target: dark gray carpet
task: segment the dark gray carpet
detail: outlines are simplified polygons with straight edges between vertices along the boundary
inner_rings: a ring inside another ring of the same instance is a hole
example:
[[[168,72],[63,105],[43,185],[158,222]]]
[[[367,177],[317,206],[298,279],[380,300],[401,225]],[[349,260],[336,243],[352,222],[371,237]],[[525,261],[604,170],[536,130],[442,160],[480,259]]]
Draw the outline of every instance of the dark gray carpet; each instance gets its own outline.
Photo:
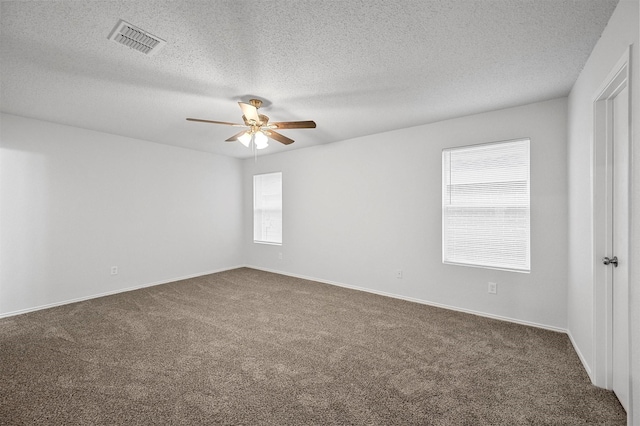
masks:
[[[225,424],[232,425],[311,425],[315,424],[394,425],[527,425],[626,424],[626,415],[612,393],[591,385],[566,335],[303,280],[244,268],[35,312],[0,320],[0,424],[109,425],[161,424],[172,425]]]

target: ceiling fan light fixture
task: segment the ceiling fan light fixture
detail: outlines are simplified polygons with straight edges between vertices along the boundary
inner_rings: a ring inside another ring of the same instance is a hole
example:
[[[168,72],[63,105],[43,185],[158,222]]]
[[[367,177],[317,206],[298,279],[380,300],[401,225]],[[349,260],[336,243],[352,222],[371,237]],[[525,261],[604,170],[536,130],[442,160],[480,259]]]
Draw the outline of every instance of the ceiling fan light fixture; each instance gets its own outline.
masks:
[[[238,103],[243,113],[242,117],[244,124],[235,123],[223,121],[207,120],[194,118],[186,118],[187,121],[192,121],[232,126],[237,127],[246,127],[247,129],[236,134],[227,139],[226,142],[240,141],[244,146],[253,150],[260,150],[269,147],[268,141],[270,138],[285,145],[291,144],[295,141],[273,130],[274,129],[299,129],[316,128],[316,124],[313,120],[269,123],[269,117],[258,113],[258,108],[262,105],[262,101],[255,99],[251,99],[249,103],[239,102]],[[253,140],[253,147],[251,144]]]
[[[263,149],[268,147],[268,138],[265,134],[260,131],[257,131],[254,137],[254,142],[256,146],[256,149]]]
[[[249,147],[249,145],[251,141],[251,134],[248,132],[246,132],[239,137],[238,136],[238,141],[240,141],[245,147]]]

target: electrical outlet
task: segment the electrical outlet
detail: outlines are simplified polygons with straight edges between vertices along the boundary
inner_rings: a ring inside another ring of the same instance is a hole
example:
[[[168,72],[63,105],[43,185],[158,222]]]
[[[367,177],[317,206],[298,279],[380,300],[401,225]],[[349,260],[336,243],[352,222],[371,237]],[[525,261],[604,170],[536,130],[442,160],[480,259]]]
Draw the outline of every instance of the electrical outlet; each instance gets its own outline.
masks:
[[[280,252],[278,254],[278,259],[281,260],[283,259],[283,254],[284,253]]]
[[[497,283],[493,282],[489,282],[488,285],[488,293],[493,294],[497,294]]]
[[[403,277],[403,271],[401,270],[397,270],[396,273],[396,278],[398,279],[402,279]]]
[[[111,269],[111,275],[117,275],[118,273],[118,267],[116,266],[112,266]]]

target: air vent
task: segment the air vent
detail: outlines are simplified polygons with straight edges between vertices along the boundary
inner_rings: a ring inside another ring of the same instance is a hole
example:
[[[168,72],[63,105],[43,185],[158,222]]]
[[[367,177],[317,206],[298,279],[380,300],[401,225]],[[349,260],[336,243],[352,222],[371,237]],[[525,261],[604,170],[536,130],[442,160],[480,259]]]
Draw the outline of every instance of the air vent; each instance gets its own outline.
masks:
[[[118,22],[110,34],[108,38],[109,39],[150,56],[155,54],[160,48],[166,44],[166,41],[122,20]]]

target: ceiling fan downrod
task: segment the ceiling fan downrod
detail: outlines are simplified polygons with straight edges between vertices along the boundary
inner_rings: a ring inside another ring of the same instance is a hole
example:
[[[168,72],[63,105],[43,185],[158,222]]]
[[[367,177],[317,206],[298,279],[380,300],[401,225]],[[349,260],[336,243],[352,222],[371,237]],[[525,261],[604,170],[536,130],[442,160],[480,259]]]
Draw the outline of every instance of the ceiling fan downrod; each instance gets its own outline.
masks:
[[[262,101],[258,99],[250,99],[249,102],[249,104],[253,106],[257,109],[258,109],[261,107],[262,103]]]

